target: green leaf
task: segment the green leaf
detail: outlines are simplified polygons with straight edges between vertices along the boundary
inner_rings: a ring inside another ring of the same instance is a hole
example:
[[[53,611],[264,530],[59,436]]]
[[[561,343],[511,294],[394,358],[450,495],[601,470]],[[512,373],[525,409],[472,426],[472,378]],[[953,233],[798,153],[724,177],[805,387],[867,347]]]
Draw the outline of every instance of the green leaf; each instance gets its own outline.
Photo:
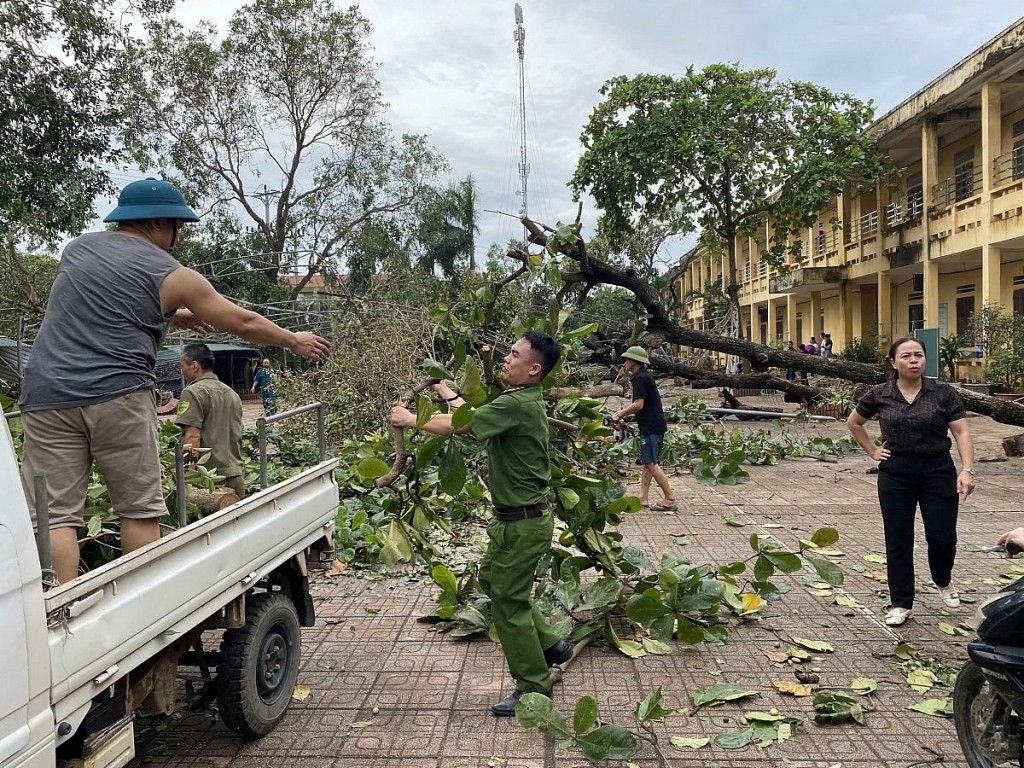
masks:
[[[467,471],[464,457],[456,440],[452,437],[447,443],[444,455],[439,468],[439,479],[442,489],[451,496],[457,495],[464,487],[467,475]]]
[[[836,543],[839,539],[839,533],[835,528],[827,527],[818,529],[812,536],[811,541],[818,547],[829,547]]]
[[[379,557],[389,568],[394,567],[399,562],[412,562],[414,557],[414,551],[410,540],[400,520],[393,519],[390,524],[385,542],[380,552]]]
[[[643,649],[648,653],[656,655],[670,655],[672,652],[671,646],[652,637],[644,637],[641,642]]]
[[[953,712],[952,699],[947,698],[941,699],[928,699],[918,703],[909,706],[908,709],[924,713],[925,714],[938,717],[952,718],[954,714]]]
[[[617,725],[610,724],[602,726],[579,738],[577,743],[586,758],[591,762],[598,762],[602,760],[625,760],[634,756],[636,752],[636,739],[627,729]]]
[[[449,372],[445,366],[433,359],[428,358],[423,361],[422,367],[430,378],[436,378],[440,380],[453,380],[453,375]]]
[[[460,394],[467,404],[478,407],[486,402],[487,398],[487,393],[478,367],[474,358],[467,358],[463,380],[460,390]]]
[[[840,569],[835,564],[828,561],[809,557],[805,555],[804,558],[814,569],[817,574],[822,580],[835,587],[843,586],[844,581],[844,575]]]
[[[851,683],[851,687],[856,694],[863,696],[865,696],[877,690],[878,684],[876,680],[870,678],[860,677],[855,677]]]
[[[380,459],[375,457],[364,459],[357,463],[355,467],[356,472],[363,481],[371,481],[386,474],[390,471],[390,467]]]
[[[802,564],[801,560],[797,555],[786,552],[767,552],[763,555],[772,562],[775,568],[784,573],[788,574],[799,570]]]
[[[430,419],[434,415],[435,411],[433,403],[430,398],[420,392],[416,397],[416,425],[417,429],[421,429]]]
[[[693,705],[697,708],[704,706],[717,706],[727,701],[741,699],[759,695],[758,692],[737,684],[726,682],[717,682],[710,686],[699,687],[692,695]]]
[[[827,642],[794,636],[790,638],[798,645],[812,651],[819,652],[834,652],[833,646]]]
[[[455,346],[452,357],[453,357],[452,371],[455,372],[459,371],[466,359],[466,349],[465,340],[459,339]]]
[[[694,623],[684,616],[680,615],[676,617],[676,639],[681,643],[688,645],[696,645],[701,643],[705,640],[704,630],[702,627]]]
[[[457,580],[451,571],[445,565],[438,563],[433,566],[431,570],[431,579],[446,593],[454,594],[457,590]]]
[[[670,735],[670,742],[673,746],[682,748],[699,749],[709,744],[711,740],[709,737],[687,737]]]
[[[625,608],[626,615],[635,623],[645,626],[654,620],[670,612],[669,608],[663,605],[657,590],[652,589],[644,592],[634,593],[627,602]]]
[[[558,497],[563,507],[567,510],[572,510],[580,503],[580,495],[575,491],[569,488],[559,487],[556,491]]]
[[[598,330],[599,326],[598,322],[593,322],[563,334],[560,339],[561,343],[565,343],[574,339],[585,336]]]
[[[675,710],[665,709],[662,689],[660,685],[656,691],[648,696],[638,704],[635,714],[636,720],[641,723],[659,721],[663,720]]]
[[[820,723],[835,724],[845,722],[852,719],[862,725],[866,724],[863,707],[853,696],[841,691],[821,691],[815,695],[813,705],[816,713],[815,721]]]
[[[741,731],[728,732],[719,734],[714,737],[714,741],[715,745],[724,749],[739,749],[749,745],[753,737],[754,732],[754,728],[748,728]]]
[[[775,567],[771,560],[762,553],[756,559],[753,570],[754,580],[758,582],[766,582],[775,573]]]
[[[599,580],[588,585],[583,593],[581,609],[585,611],[599,611],[618,601],[621,586],[616,578],[606,574]]]
[[[416,453],[416,466],[418,471],[422,473],[428,467],[444,445],[448,438],[440,435],[434,435],[427,439]]]
[[[539,693],[530,692],[523,694],[515,711],[516,717],[520,725],[527,728],[536,728],[542,733],[548,733],[558,738],[573,738],[565,719],[551,699]]]
[[[917,655],[918,650],[911,645],[906,643],[900,643],[893,652],[895,656],[903,660],[908,660]]]
[[[473,406],[470,403],[466,402],[452,413],[452,427],[455,432],[470,423],[475,413]]]
[[[577,703],[574,713],[573,722],[573,728],[577,737],[588,730],[596,723],[598,715],[598,703],[593,697],[587,696],[583,696]]]

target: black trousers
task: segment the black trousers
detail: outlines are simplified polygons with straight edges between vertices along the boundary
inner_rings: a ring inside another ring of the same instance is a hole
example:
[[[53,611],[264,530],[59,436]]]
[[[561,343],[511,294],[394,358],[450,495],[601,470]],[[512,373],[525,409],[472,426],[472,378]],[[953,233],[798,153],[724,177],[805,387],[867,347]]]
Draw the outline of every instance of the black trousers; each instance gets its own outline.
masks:
[[[957,472],[949,452],[922,456],[907,456],[895,455],[880,463],[877,486],[884,527],[890,599],[893,607],[909,608],[913,606],[915,592],[914,571],[914,527],[916,508],[920,506],[926,537],[929,567],[932,579],[939,587],[950,584],[957,542],[956,528],[959,500],[956,489]]]

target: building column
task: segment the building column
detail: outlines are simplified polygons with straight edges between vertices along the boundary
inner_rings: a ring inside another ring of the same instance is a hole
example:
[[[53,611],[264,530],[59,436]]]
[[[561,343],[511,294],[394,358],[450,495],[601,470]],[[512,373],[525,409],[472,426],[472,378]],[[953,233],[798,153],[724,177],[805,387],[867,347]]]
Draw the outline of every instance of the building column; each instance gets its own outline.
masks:
[[[891,278],[888,272],[878,272],[877,310],[878,322],[878,343],[880,347],[887,347],[893,341],[892,320]]]
[[[939,324],[938,306],[939,302],[939,276],[938,263],[935,259],[923,262],[923,296],[924,328],[938,328]]]
[[[1001,84],[997,82],[988,82],[982,85],[981,98],[982,126],[981,134],[983,181],[983,189],[986,194],[994,187],[994,162],[1001,152],[1002,141],[1001,136]]]
[[[810,320],[808,333],[808,337],[813,335],[820,343],[821,321],[821,314],[822,304],[820,291],[812,291],[810,295]]]
[[[786,341],[792,340],[796,343],[802,343],[807,340],[797,338],[797,296],[792,293],[786,295]]]
[[[844,349],[851,343],[855,336],[853,316],[855,312],[859,317],[860,311],[860,293],[854,293],[852,282],[845,280],[841,282],[840,299],[840,307],[841,323],[837,337],[833,339],[834,346]]]
[[[979,309],[1001,305],[1001,248],[985,242],[982,247],[981,265],[982,271],[982,288],[980,297],[981,301]]]
[[[927,263],[931,256],[931,229],[929,212],[935,203],[933,191],[933,187],[938,181],[938,137],[936,124],[933,120],[928,119],[923,122],[921,138],[922,158],[921,162],[922,172],[923,215],[922,220],[922,227],[923,261]]]

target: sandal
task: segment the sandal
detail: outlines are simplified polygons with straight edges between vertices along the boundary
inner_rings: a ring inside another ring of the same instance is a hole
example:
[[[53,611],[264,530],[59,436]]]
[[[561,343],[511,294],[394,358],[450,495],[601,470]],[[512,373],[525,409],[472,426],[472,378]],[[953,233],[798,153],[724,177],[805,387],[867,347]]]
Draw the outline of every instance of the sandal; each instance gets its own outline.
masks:
[[[884,621],[887,626],[900,626],[913,617],[913,611],[909,608],[894,607],[887,612]]]
[[[671,502],[665,501],[651,507],[652,511],[677,511],[678,507],[677,503],[673,501]]]
[[[942,601],[948,608],[956,608],[960,606],[960,598],[958,593],[951,583],[944,588],[936,586]]]

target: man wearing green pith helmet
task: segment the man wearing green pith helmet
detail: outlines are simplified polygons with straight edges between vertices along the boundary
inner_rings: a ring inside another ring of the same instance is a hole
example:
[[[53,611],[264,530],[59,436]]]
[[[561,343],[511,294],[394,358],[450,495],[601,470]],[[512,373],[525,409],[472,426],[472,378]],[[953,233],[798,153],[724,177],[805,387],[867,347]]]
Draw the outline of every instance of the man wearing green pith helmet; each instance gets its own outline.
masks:
[[[77,577],[79,556],[77,530],[84,525],[84,509],[93,460],[103,474],[121,530],[122,549],[127,553],[159,539],[159,517],[166,513],[161,489],[154,396],[156,352],[170,324],[203,333],[213,327],[257,343],[287,348],[314,361],[326,359],[330,346],[326,340],[309,332],[293,333],[221,297],[206,279],[170,256],[183,224],[200,221],[176,186],[150,177],[127,185],[120,193],[117,206],[103,221],[117,223],[117,230],[82,234],[65,247],[43,320],[24,378],[20,402],[25,438],[22,472],[23,485],[34,509],[34,476],[45,475],[54,572],[60,584]]]
[[[674,511],[678,506],[672,487],[659,463],[662,446],[667,427],[659,391],[653,377],[646,368],[651,364],[646,350],[639,346],[630,346],[622,356],[625,360],[624,369],[631,377],[632,403],[613,415],[613,421],[620,421],[627,416],[635,414],[640,433],[640,462],[643,467],[639,497],[643,508],[650,508],[649,493],[651,481],[656,481],[664,496],[664,501],[652,508],[658,511]]]

